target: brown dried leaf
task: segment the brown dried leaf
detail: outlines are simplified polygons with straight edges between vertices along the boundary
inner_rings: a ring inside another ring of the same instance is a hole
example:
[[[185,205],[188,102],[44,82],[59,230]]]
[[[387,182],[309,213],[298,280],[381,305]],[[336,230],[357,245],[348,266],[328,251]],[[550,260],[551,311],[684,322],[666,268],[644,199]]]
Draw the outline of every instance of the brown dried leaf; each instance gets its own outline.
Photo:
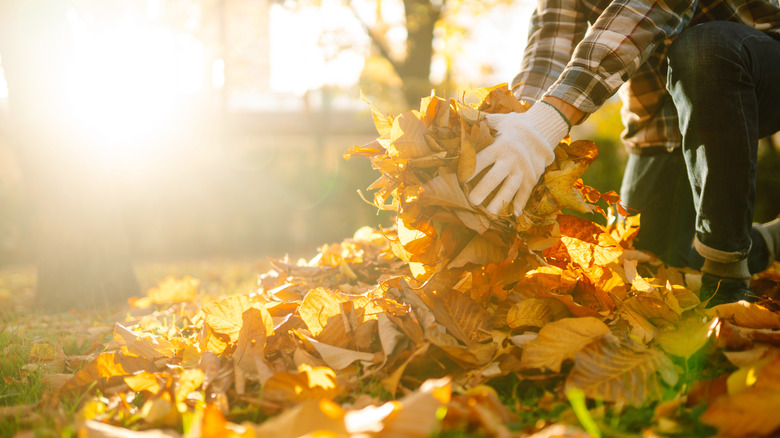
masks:
[[[507,248],[500,246],[480,235],[475,235],[467,244],[450,262],[447,266],[448,269],[452,269],[461,268],[471,264],[472,265],[482,266],[494,263],[498,263],[504,261],[507,256]]]
[[[387,149],[391,157],[407,159],[411,159],[424,157],[434,152],[429,147],[425,138],[426,127],[419,118],[417,112],[413,111],[406,111],[398,116],[393,122],[389,136],[389,142]]]
[[[547,299],[530,298],[519,302],[512,306],[507,315],[507,323],[511,328],[526,327],[536,327],[540,328],[553,320],[553,311]]]
[[[549,323],[542,327],[537,338],[529,342],[523,350],[521,361],[524,368],[533,368],[560,372],[563,361],[569,359],[574,359],[578,352],[591,342],[609,333],[609,328],[599,319],[592,317],[584,317],[580,318],[566,318]]]
[[[434,292],[432,298],[432,309],[437,322],[445,326],[449,332],[467,346],[484,339],[492,327],[491,315],[471,298],[457,291],[449,290]]]
[[[729,303],[716,306],[708,311],[713,312],[720,318],[734,323],[735,325],[748,328],[769,329],[780,329],[780,315],[758,304],[742,301],[734,303]]]
[[[622,342],[611,336],[607,336],[588,345],[578,354],[574,366],[566,379],[566,388],[576,387],[582,389],[588,398],[640,406],[646,402],[658,399],[662,394],[659,376],[670,385],[676,384],[678,377],[673,364],[665,354],[659,350],[637,343],[629,344]]]

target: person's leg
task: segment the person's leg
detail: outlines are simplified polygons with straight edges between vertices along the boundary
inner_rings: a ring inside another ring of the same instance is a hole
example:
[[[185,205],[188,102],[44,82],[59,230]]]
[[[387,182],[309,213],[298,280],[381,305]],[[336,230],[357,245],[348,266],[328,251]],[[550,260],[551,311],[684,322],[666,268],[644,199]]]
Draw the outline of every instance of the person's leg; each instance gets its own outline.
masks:
[[[691,251],[694,234],[695,211],[684,159],[680,149],[670,152],[659,149],[657,152],[645,155],[629,154],[621,186],[621,201],[631,214],[640,213],[640,229],[633,245],[638,249],[649,251],[659,257],[664,263],[677,267],[693,267],[697,269],[701,266],[701,261],[691,259]]]
[[[754,198],[758,139],[780,129],[780,74],[780,43],[763,33],[747,26],[728,22],[712,22],[691,27],[682,33],[671,46],[668,56],[669,70],[667,86],[677,108],[683,137],[683,153],[686,163],[696,211],[695,228],[695,248],[706,259],[701,271],[720,277],[745,279],[749,277],[747,257],[751,247],[751,233]]]
[[[620,192],[621,202],[632,214],[641,213],[641,226],[634,245],[637,249],[649,251],[659,257],[665,264],[676,267],[689,267],[700,271],[705,259],[693,248],[694,226],[696,214],[686,168],[681,149],[670,152],[659,151],[648,155],[629,154],[626,165]],[[773,259],[779,252],[767,247],[766,233],[780,233],[780,220],[772,222],[773,226],[768,229],[755,224],[750,233],[752,244],[748,259],[748,268],[751,273],[757,273],[766,269],[768,264],[767,259]],[[780,235],[775,240],[780,245]]]

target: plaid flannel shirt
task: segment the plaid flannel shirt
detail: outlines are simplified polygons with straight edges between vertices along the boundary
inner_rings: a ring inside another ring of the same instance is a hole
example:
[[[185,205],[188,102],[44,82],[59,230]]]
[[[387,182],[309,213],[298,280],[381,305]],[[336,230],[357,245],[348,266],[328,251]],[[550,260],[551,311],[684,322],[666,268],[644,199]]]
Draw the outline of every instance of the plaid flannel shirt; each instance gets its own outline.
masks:
[[[588,114],[600,108],[606,100],[620,90],[623,106],[621,112],[625,129],[621,136],[630,151],[639,153],[663,148],[669,150],[679,146],[681,142],[676,110],[666,89],[666,52],[674,38],[688,26],[709,21],[730,21],[742,23],[776,36],[780,35],[780,8],[777,0],[538,0],[538,5],[532,16],[528,40],[520,72],[512,82],[512,90],[519,99],[535,101],[546,95],[560,98]]]

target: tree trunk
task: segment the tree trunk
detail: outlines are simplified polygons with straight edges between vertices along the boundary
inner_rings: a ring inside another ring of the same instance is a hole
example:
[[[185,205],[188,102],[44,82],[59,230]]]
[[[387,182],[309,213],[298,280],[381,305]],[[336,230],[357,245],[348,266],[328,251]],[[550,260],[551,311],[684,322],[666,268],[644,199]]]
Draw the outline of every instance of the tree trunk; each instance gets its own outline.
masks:
[[[430,70],[433,53],[433,41],[435,25],[441,15],[441,7],[433,5],[429,0],[404,0],[407,34],[407,41],[406,45],[407,51],[405,61],[397,67],[397,71],[402,81],[402,91],[408,104],[415,108],[419,105],[420,99],[430,94],[432,87],[430,80]]]
[[[105,307],[120,303],[128,297],[138,293],[138,286],[131,264],[125,235],[112,187],[110,175],[106,175],[84,154],[77,128],[64,122],[67,105],[63,84],[72,44],[67,21],[67,3],[63,1],[13,0],[2,3],[0,10],[0,51],[8,85],[13,130],[11,136],[19,153],[35,239],[37,269],[36,308],[48,311]]]

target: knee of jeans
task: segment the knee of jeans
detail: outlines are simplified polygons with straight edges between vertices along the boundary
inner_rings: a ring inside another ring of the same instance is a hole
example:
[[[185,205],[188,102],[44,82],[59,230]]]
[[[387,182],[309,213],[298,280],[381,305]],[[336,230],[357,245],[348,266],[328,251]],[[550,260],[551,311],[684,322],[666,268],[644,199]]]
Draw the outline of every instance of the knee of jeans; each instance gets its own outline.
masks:
[[[667,56],[668,66],[670,75],[668,86],[671,86],[672,81],[691,81],[703,85],[699,81],[702,75],[718,71],[731,65],[740,56],[739,49],[739,44],[736,34],[741,24],[729,22],[709,22],[693,26],[682,32],[674,41],[670,47]]]

